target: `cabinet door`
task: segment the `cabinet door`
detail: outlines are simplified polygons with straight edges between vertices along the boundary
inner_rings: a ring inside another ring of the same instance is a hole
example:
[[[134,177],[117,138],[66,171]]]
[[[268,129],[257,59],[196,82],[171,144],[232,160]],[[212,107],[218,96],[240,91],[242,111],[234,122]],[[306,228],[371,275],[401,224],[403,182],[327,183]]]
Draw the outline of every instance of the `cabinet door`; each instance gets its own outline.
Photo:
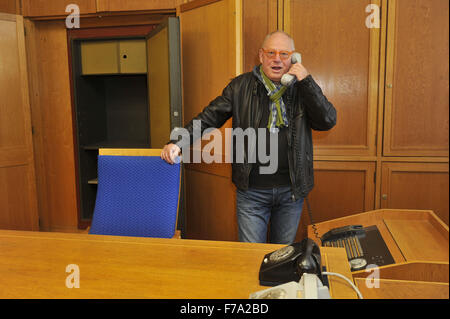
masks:
[[[448,226],[449,220],[449,184],[448,163],[382,163],[382,182],[381,187],[382,191],[381,202],[381,208],[408,209],[420,209],[433,210]]]
[[[33,149],[31,131],[31,121],[25,48],[23,18],[19,16],[0,13],[0,100],[0,229],[39,230],[38,219],[36,187]]]
[[[150,129],[150,139],[152,148],[163,148],[165,144],[169,141],[170,133],[173,128],[181,126],[181,104],[182,100],[181,95],[181,76],[180,53],[180,34],[178,18],[168,18],[165,22],[161,24],[147,36],[147,79],[149,99]]]
[[[315,161],[314,166],[315,184],[314,188],[308,196],[311,210],[312,218],[315,223],[334,219],[375,209],[374,208],[375,198],[375,162],[345,162]],[[306,203],[304,203],[302,214],[301,221],[297,235],[297,240],[301,240],[307,234],[306,228],[311,222]]]
[[[324,93],[337,110],[337,124],[332,130],[324,132],[314,132],[315,155],[375,155],[376,127],[380,30],[376,28],[367,28],[365,21],[368,15],[365,8],[372,3],[377,5],[381,1],[366,0],[284,0],[284,30],[292,36],[295,42],[296,50],[302,54],[302,63],[322,89]]]
[[[389,9],[387,41],[385,106],[384,156],[448,156],[449,136],[449,42],[449,2],[445,0],[418,0],[414,1],[406,0],[389,1]]]
[[[232,0],[220,1],[196,1],[180,6],[180,24],[182,49],[184,116],[185,125],[216,97],[220,94],[230,80],[242,72],[242,62],[240,46],[240,29],[241,9],[238,1]],[[216,240],[238,240],[236,216],[235,189],[231,179],[231,165],[224,162],[223,149],[213,151],[223,160],[220,164],[193,163],[185,165],[186,175],[186,230],[188,238]],[[225,136],[225,128],[231,128],[231,119],[218,131],[213,138]],[[192,147],[194,153],[200,152],[201,140]]]

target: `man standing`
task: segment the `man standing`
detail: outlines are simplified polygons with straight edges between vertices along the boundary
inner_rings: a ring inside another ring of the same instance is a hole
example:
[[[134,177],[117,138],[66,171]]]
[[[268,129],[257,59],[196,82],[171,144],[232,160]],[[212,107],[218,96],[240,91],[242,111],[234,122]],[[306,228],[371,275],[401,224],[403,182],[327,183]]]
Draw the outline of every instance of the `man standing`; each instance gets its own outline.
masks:
[[[290,60],[295,48],[293,39],[283,31],[276,31],[267,35],[259,52],[260,65],[255,67],[252,72],[245,73],[233,79],[218,97],[213,101],[185,127],[189,133],[191,138],[188,143],[193,144],[193,120],[201,121],[201,132],[208,128],[219,128],[231,117],[233,117],[233,129],[265,128],[267,146],[275,141],[277,148],[276,153],[269,156],[277,156],[278,166],[276,171],[266,175],[260,168],[265,167],[264,162],[257,158],[255,164],[250,161],[247,152],[243,163],[232,162],[232,180],[237,188],[237,215],[240,241],[251,242],[266,242],[268,226],[270,222],[270,243],[291,244],[295,239],[304,199],[314,186],[313,167],[312,130],[329,130],[336,124],[336,110],[326,98],[307,70],[300,62],[293,64]],[[186,146],[182,140],[172,140],[162,151],[161,158],[169,163],[173,163],[181,148]],[[282,76],[286,73],[294,75],[294,81],[288,87],[280,83]]]

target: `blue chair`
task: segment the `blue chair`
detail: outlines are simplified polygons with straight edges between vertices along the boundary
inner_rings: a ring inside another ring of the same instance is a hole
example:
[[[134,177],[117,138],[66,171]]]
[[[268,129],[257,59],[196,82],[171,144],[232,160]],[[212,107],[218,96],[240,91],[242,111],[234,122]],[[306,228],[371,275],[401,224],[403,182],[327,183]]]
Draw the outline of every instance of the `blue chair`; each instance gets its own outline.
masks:
[[[98,159],[98,188],[94,212],[89,234],[146,237],[173,238],[179,238],[179,231],[176,231],[179,201],[181,174],[181,164],[170,165],[160,158],[161,149],[100,149]]]

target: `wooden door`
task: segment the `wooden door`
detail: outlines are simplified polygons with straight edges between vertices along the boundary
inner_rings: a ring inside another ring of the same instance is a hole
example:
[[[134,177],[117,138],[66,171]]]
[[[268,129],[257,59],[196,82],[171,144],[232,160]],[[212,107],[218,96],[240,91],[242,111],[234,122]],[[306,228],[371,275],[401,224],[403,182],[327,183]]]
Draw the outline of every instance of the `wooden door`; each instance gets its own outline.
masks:
[[[332,130],[324,132],[313,132],[315,155],[345,155],[372,156],[376,154],[376,141],[377,99],[380,34],[380,29],[367,27],[365,22],[367,17],[366,8],[371,3],[380,5],[380,1],[368,0],[284,0],[284,30],[294,38],[296,50],[302,54],[302,63],[321,87],[324,93],[337,110],[337,124]]]
[[[150,142],[152,148],[162,148],[169,140],[170,133],[173,128],[181,126],[181,111],[182,107],[181,102],[181,76],[180,53],[180,35],[178,18],[169,17],[166,21],[162,23],[147,36],[147,80],[149,99],[150,133]]]
[[[0,229],[39,230],[35,174],[30,109],[24,34],[23,18],[19,16],[0,13]]]
[[[389,2],[388,14],[385,100],[384,156],[448,156],[449,138],[449,48],[449,2],[445,0],[395,0]]]
[[[240,2],[233,0],[224,0],[220,1],[196,1],[182,5],[179,12],[182,49],[184,117],[184,124],[186,124],[217,96],[221,93],[230,80],[242,72],[242,64],[240,40],[240,17],[241,13]],[[235,188],[231,180],[231,164],[223,163],[193,163],[185,165],[186,223],[186,233],[188,238],[216,240],[238,240],[237,228]],[[225,128],[232,127],[229,119],[218,132],[223,139],[225,135]],[[193,146],[194,153],[201,152],[201,140]],[[223,153],[218,156],[224,160]]]
[[[418,209],[433,210],[448,226],[449,222],[449,168],[448,163],[412,163],[388,162],[382,164],[382,181],[381,188],[382,192],[381,199],[381,208],[408,209]]]

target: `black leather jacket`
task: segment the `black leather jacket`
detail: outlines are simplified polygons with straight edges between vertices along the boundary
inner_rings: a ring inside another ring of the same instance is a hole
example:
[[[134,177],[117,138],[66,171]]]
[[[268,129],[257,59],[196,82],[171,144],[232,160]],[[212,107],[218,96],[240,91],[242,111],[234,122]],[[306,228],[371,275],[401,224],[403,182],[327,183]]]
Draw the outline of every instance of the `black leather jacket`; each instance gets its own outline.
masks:
[[[283,96],[287,111],[289,127],[287,131],[289,170],[294,199],[305,198],[314,186],[312,133],[311,129],[318,130],[330,130],[336,123],[336,110],[323,94],[321,89],[313,79],[310,74],[306,78],[291,85]],[[269,98],[264,86],[251,71],[236,77],[226,86],[221,95],[214,99],[204,110],[188,123],[185,127],[190,133],[191,139],[189,143],[193,144],[193,120],[201,120],[201,132],[208,128],[220,128],[232,116],[232,127],[245,129],[251,127],[257,129],[262,116],[262,107],[269,107]],[[232,180],[236,187],[243,190],[248,189],[249,175],[253,164],[247,162],[247,155],[243,163],[232,163]],[[170,141],[176,144],[181,148],[185,146],[180,139]]]

